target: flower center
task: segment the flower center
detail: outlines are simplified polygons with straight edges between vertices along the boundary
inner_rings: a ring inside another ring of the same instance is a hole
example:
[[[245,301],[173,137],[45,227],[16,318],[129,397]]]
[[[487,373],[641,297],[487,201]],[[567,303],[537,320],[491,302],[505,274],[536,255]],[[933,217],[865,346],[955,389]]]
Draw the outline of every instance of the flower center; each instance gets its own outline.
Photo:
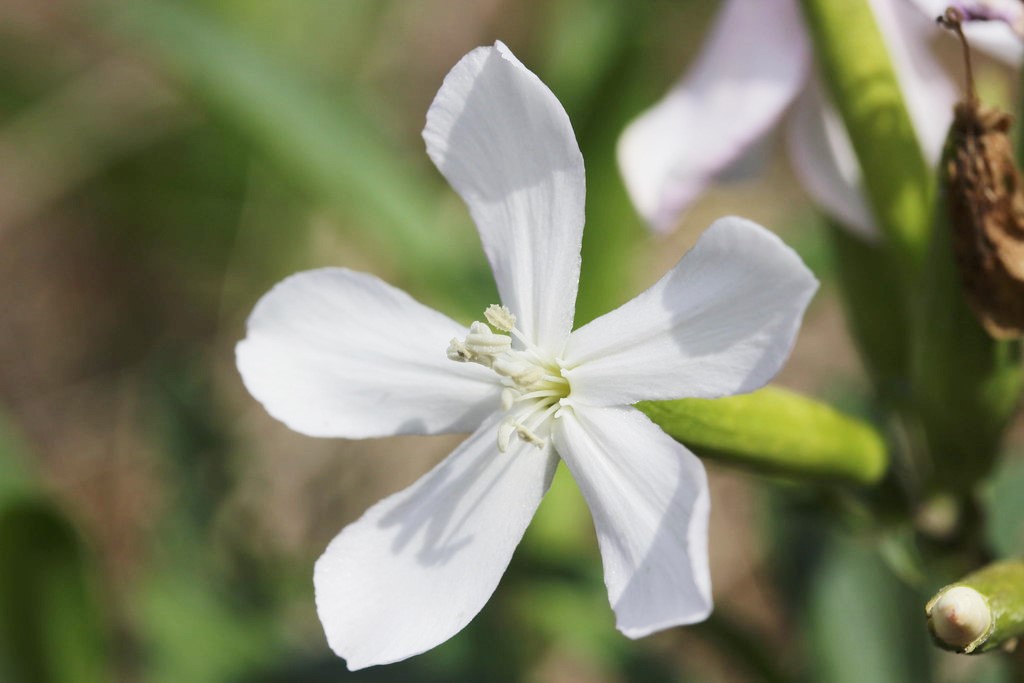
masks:
[[[515,317],[505,306],[491,305],[484,314],[487,323],[477,321],[472,323],[469,333],[464,340],[452,339],[447,351],[448,359],[458,362],[474,362],[489,368],[499,375],[504,386],[501,397],[501,406],[505,415],[498,428],[497,440],[499,451],[506,452],[513,436],[540,448],[543,447],[550,433],[550,418],[560,409],[561,401],[570,394],[569,382],[563,376],[557,359],[528,341],[515,326]],[[513,348],[513,339],[518,342],[517,348]]]

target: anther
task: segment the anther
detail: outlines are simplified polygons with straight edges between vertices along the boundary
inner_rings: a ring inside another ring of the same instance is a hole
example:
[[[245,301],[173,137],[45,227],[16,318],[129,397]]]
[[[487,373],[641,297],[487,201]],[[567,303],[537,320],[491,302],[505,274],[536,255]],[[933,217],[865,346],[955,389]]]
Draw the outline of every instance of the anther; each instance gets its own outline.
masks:
[[[545,441],[539,437],[524,425],[518,422],[515,425],[517,435],[526,442],[539,448],[543,448]]]
[[[517,391],[511,388],[504,388],[501,394],[501,404],[502,410],[508,411],[515,403],[521,394]]]
[[[505,335],[494,333],[485,323],[475,322],[470,326],[470,332],[465,341],[465,346],[473,355],[492,360],[499,355],[511,350],[511,338]]]
[[[447,359],[458,362],[468,362],[472,360],[472,354],[461,340],[453,338],[450,342],[447,352]]]
[[[515,325],[516,319],[515,315],[504,305],[492,304],[486,309],[484,314],[487,321],[493,328],[505,332],[511,332]]]
[[[546,374],[544,370],[530,363],[512,358],[502,357],[495,359],[492,369],[499,374],[510,379],[519,387],[527,388],[542,380]]]
[[[504,421],[498,426],[497,435],[497,443],[499,452],[505,453],[508,449],[512,435],[516,432],[516,426],[510,421]]]

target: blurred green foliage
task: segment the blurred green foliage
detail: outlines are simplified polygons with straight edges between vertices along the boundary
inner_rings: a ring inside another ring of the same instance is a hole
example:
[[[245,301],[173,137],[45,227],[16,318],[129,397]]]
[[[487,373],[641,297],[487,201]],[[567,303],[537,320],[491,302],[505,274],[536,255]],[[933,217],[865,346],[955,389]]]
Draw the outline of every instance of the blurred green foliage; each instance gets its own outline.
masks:
[[[932,680],[928,659],[926,637],[920,623],[920,597],[897,580],[877,557],[844,541],[829,548],[812,585],[808,599],[808,633],[815,656],[816,680],[846,683],[873,681],[880,683],[907,683]]]
[[[110,679],[111,671],[106,622],[97,591],[95,570],[77,534],[65,517],[45,500],[27,498],[19,501],[7,501],[0,508],[0,669],[6,680],[34,683],[101,683]]]
[[[986,520],[986,532],[987,540],[998,558],[1005,559],[1024,557],[1024,496],[1020,495],[1024,488],[1024,459],[1017,457],[1006,459],[998,469],[988,483],[984,496],[988,513]]]

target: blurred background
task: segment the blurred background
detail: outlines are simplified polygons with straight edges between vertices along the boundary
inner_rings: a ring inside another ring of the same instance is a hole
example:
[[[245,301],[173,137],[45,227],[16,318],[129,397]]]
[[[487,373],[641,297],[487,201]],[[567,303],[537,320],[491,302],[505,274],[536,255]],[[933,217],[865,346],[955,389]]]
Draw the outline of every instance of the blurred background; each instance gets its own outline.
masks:
[[[291,272],[332,264],[368,270],[467,323],[497,296],[466,209],[428,161],[420,135],[428,105],[448,70],[471,48],[501,39],[552,88],[569,113],[585,158],[589,183],[578,325],[629,299],[667,270],[715,217],[734,213],[760,221],[796,248],[825,285],[808,314],[797,348],[779,383],[870,418],[868,388],[837,304],[824,232],[773,140],[732,181],[709,192],[669,238],[651,237],[628,202],[615,165],[615,142],[626,122],[660,97],[699,48],[717,4],[692,0],[435,0],[231,0],[177,1],[3,0],[0,4],[0,637],[0,680],[228,683],[343,681],[723,681],[1009,681],[1003,660],[943,655],[927,643],[922,605],[933,586],[908,587],[898,546],[858,531],[841,493],[742,473],[709,462],[712,492],[711,557],[717,611],[708,623],[630,642],[615,631],[589,516],[571,482],[562,472],[495,595],[469,627],[443,647],[404,663],[351,674],[328,650],[314,611],[312,565],[332,536],[376,500],[409,484],[452,448],[458,438],[400,438],[354,442],[305,438],[271,419],[243,389],[232,352],[256,299]],[[1020,459],[1010,458],[995,485],[1019,492],[1024,482]],[[1009,76],[987,64],[988,89],[1009,98]],[[1009,512],[993,537],[1018,542]]]

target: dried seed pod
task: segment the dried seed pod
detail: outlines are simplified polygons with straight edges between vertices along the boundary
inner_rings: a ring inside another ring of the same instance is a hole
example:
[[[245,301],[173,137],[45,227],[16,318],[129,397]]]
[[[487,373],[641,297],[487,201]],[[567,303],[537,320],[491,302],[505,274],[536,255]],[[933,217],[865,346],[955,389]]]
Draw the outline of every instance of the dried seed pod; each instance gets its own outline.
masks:
[[[1009,114],[981,104],[974,92],[967,48],[964,42],[969,94],[968,100],[957,104],[941,167],[952,228],[952,243],[967,302],[985,329],[998,340],[1024,336],[1024,188],[1013,157],[1013,148],[1008,135],[1013,120]],[[948,10],[941,22],[963,37],[955,10]]]
[[[1006,339],[1024,336],[1024,192],[1008,135],[1012,119],[1009,114],[968,101],[957,104],[949,139],[943,172],[953,233],[952,243],[967,301],[984,328],[995,338]]]

